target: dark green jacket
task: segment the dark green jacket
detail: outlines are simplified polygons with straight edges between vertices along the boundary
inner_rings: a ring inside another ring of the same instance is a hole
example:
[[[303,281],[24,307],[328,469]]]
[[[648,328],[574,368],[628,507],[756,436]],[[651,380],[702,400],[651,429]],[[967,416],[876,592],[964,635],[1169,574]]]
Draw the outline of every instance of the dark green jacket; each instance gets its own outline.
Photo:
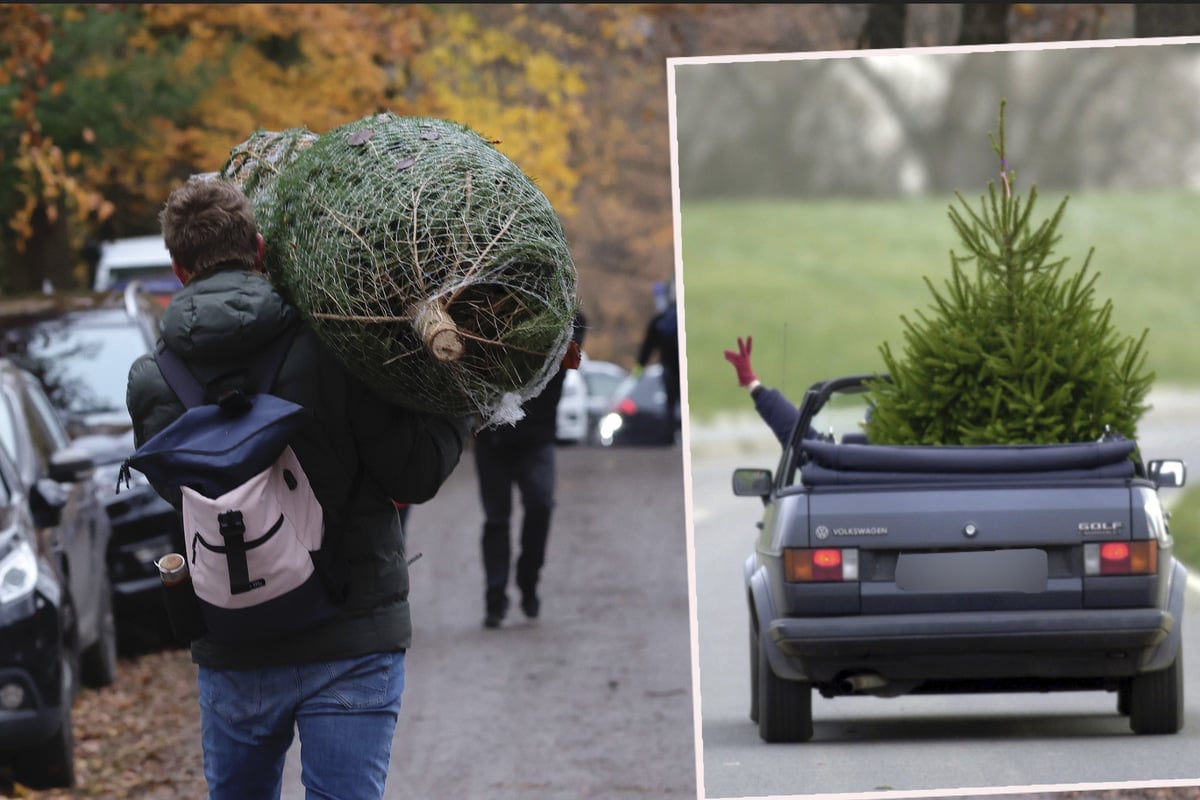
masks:
[[[339,617],[319,627],[287,638],[253,645],[222,645],[203,638],[192,644],[192,658],[199,665],[226,668],[244,668],[338,659],[408,648],[411,637],[405,540],[393,501],[417,504],[431,499],[459,461],[467,431],[464,422],[416,413],[384,402],[345,369],[308,329],[301,329],[284,360],[271,391],[312,411],[312,420],[291,443],[326,514],[325,545],[344,576],[348,594]],[[173,297],[163,317],[163,340],[168,347],[182,356],[199,379],[224,386],[244,380],[237,370],[248,357],[297,321],[300,313],[282,299],[262,274],[239,270],[223,270],[192,281]],[[134,424],[135,445],[139,445],[172,422],[185,411],[151,356],[142,356],[130,368],[127,402]],[[179,491],[158,490],[179,508]]]

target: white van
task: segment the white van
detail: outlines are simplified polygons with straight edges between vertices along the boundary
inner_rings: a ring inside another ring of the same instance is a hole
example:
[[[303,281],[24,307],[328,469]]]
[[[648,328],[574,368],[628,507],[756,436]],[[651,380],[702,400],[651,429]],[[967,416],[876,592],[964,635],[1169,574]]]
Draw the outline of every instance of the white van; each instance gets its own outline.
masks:
[[[152,293],[172,293],[181,286],[171,269],[171,257],[160,234],[111,240],[101,243],[99,259],[97,263],[94,287],[97,291],[122,290],[131,280],[138,279],[145,290]]]

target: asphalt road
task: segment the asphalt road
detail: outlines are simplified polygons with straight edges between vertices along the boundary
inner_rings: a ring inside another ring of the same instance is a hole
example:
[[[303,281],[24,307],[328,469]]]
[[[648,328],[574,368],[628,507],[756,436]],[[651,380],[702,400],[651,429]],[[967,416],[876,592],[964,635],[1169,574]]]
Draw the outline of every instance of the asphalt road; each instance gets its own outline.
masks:
[[[719,436],[708,430],[694,433],[691,460],[704,798],[789,797],[848,793],[886,796],[894,790],[908,792],[960,790],[967,794],[993,788],[1036,787],[1186,780],[1200,782],[1200,678],[1193,669],[1186,675],[1185,729],[1173,736],[1134,736],[1116,711],[1114,695],[1100,692],[826,699],[814,693],[814,740],[799,745],[766,745],[749,718],[748,633],[742,566],[753,545],[762,505],[755,499],[732,496],[729,474],[737,466],[775,467],[779,451],[762,422],[760,434],[743,426],[739,436]],[[1146,458],[1183,457],[1189,465],[1200,465],[1200,402],[1196,397],[1159,393],[1140,430]],[[1200,664],[1200,595],[1192,588],[1185,613],[1185,663]],[[1200,482],[1200,472],[1193,472],[1188,483]],[[1168,501],[1178,490],[1163,490]]]
[[[695,798],[697,794],[682,458],[682,448],[620,448],[560,447],[558,499],[541,587],[542,617],[532,624],[522,618],[515,595],[505,628],[483,630],[483,576],[478,543],[482,522],[472,455],[469,451],[435,500],[414,508],[410,518],[410,552],[423,554],[411,567],[414,643],[408,657],[406,689],[395,738],[386,797],[410,800],[576,800],[580,798]],[[303,799],[297,743],[288,755],[283,800]]]

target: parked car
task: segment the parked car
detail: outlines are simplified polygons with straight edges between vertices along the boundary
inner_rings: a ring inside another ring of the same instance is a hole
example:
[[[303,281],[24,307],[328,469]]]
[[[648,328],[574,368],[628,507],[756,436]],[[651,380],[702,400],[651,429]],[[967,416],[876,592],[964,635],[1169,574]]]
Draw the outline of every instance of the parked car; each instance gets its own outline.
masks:
[[[557,407],[557,439],[564,443],[594,443],[598,440],[597,423],[611,407],[614,392],[628,373],[625,369],[614,363],[589,359],[585,353],[578,368],[567,372],[565,377],[562,396]]]
[[[587,386],[587,395],[588,434],[590,443],[599,443],[598,425],[600,420],[611,410],[616,394],[629,374],[627,370],[612,362],[585,359],[581,364],[579,372]]]
[[[105,560],[112,528],[93,485],[94,463],[90,454],[73,444],[36,378],[6,359],[0,359],[0,763],[11,766],[18,781],[33,788],[74,786],[74,743],[71,708],[80,686],[102,687],[115,681],[117,649],[111,589]]]
[[[579,444],[587,441],[588,435],[587,402],[587,384],[577,369],[565,371],[561,396],[556,408],[556,440],[562,444]]]
[[[66,293],[0,301],[0,352],[37,376],[76,444],[88,450],[95,459],[97,491],[106,507],[114,531],[107,556],[122,639],[136,645],[155,644],[169,633],[155,560],[166,552],[182,552],[183,536],[178,514],[135,470],[129,486],[116,492],[118,468],[134,450],[132,428],[125,401],[128,371],[133,361],[156,346],[162,306],[135,283],[121,293],[97,292]]]
[[[181,287],[181,283],[171,270],[171,258],[161,235],[148,235],[111,240],[99,243],[95,271],[94,290],[99,292],[110,291],[122,291],[135,281],[141,284],[142,290],[160,298],[167,298]]]
[[[598,441],[603,446],[630,445],[638,446],[671,445],[675,440],[675,434],[667,407],[666,394],[662,378],[662,366],[656,363],[647,366],[641,374],[627,376],[614,393],[609,412],[602,417],[598,424]]]

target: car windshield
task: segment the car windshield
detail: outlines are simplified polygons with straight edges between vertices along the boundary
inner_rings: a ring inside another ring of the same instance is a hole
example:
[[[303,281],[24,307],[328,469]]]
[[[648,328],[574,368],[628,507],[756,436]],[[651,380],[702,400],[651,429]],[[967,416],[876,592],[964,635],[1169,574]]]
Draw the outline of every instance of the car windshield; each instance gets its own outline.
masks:
[[[5,332],[3,346],[4,353],[38,377],[55,407],[71,416],[112,415],[127,417],[126,391],[129,368],[136,357],[148,351],[143,336],[137,327],[127,323],[121,311],[88,316],[72,315]]]
[[[590,394],[603,397],[612,397],[622,382],[622,376],[609,372],[581,372],[585,380]]]

